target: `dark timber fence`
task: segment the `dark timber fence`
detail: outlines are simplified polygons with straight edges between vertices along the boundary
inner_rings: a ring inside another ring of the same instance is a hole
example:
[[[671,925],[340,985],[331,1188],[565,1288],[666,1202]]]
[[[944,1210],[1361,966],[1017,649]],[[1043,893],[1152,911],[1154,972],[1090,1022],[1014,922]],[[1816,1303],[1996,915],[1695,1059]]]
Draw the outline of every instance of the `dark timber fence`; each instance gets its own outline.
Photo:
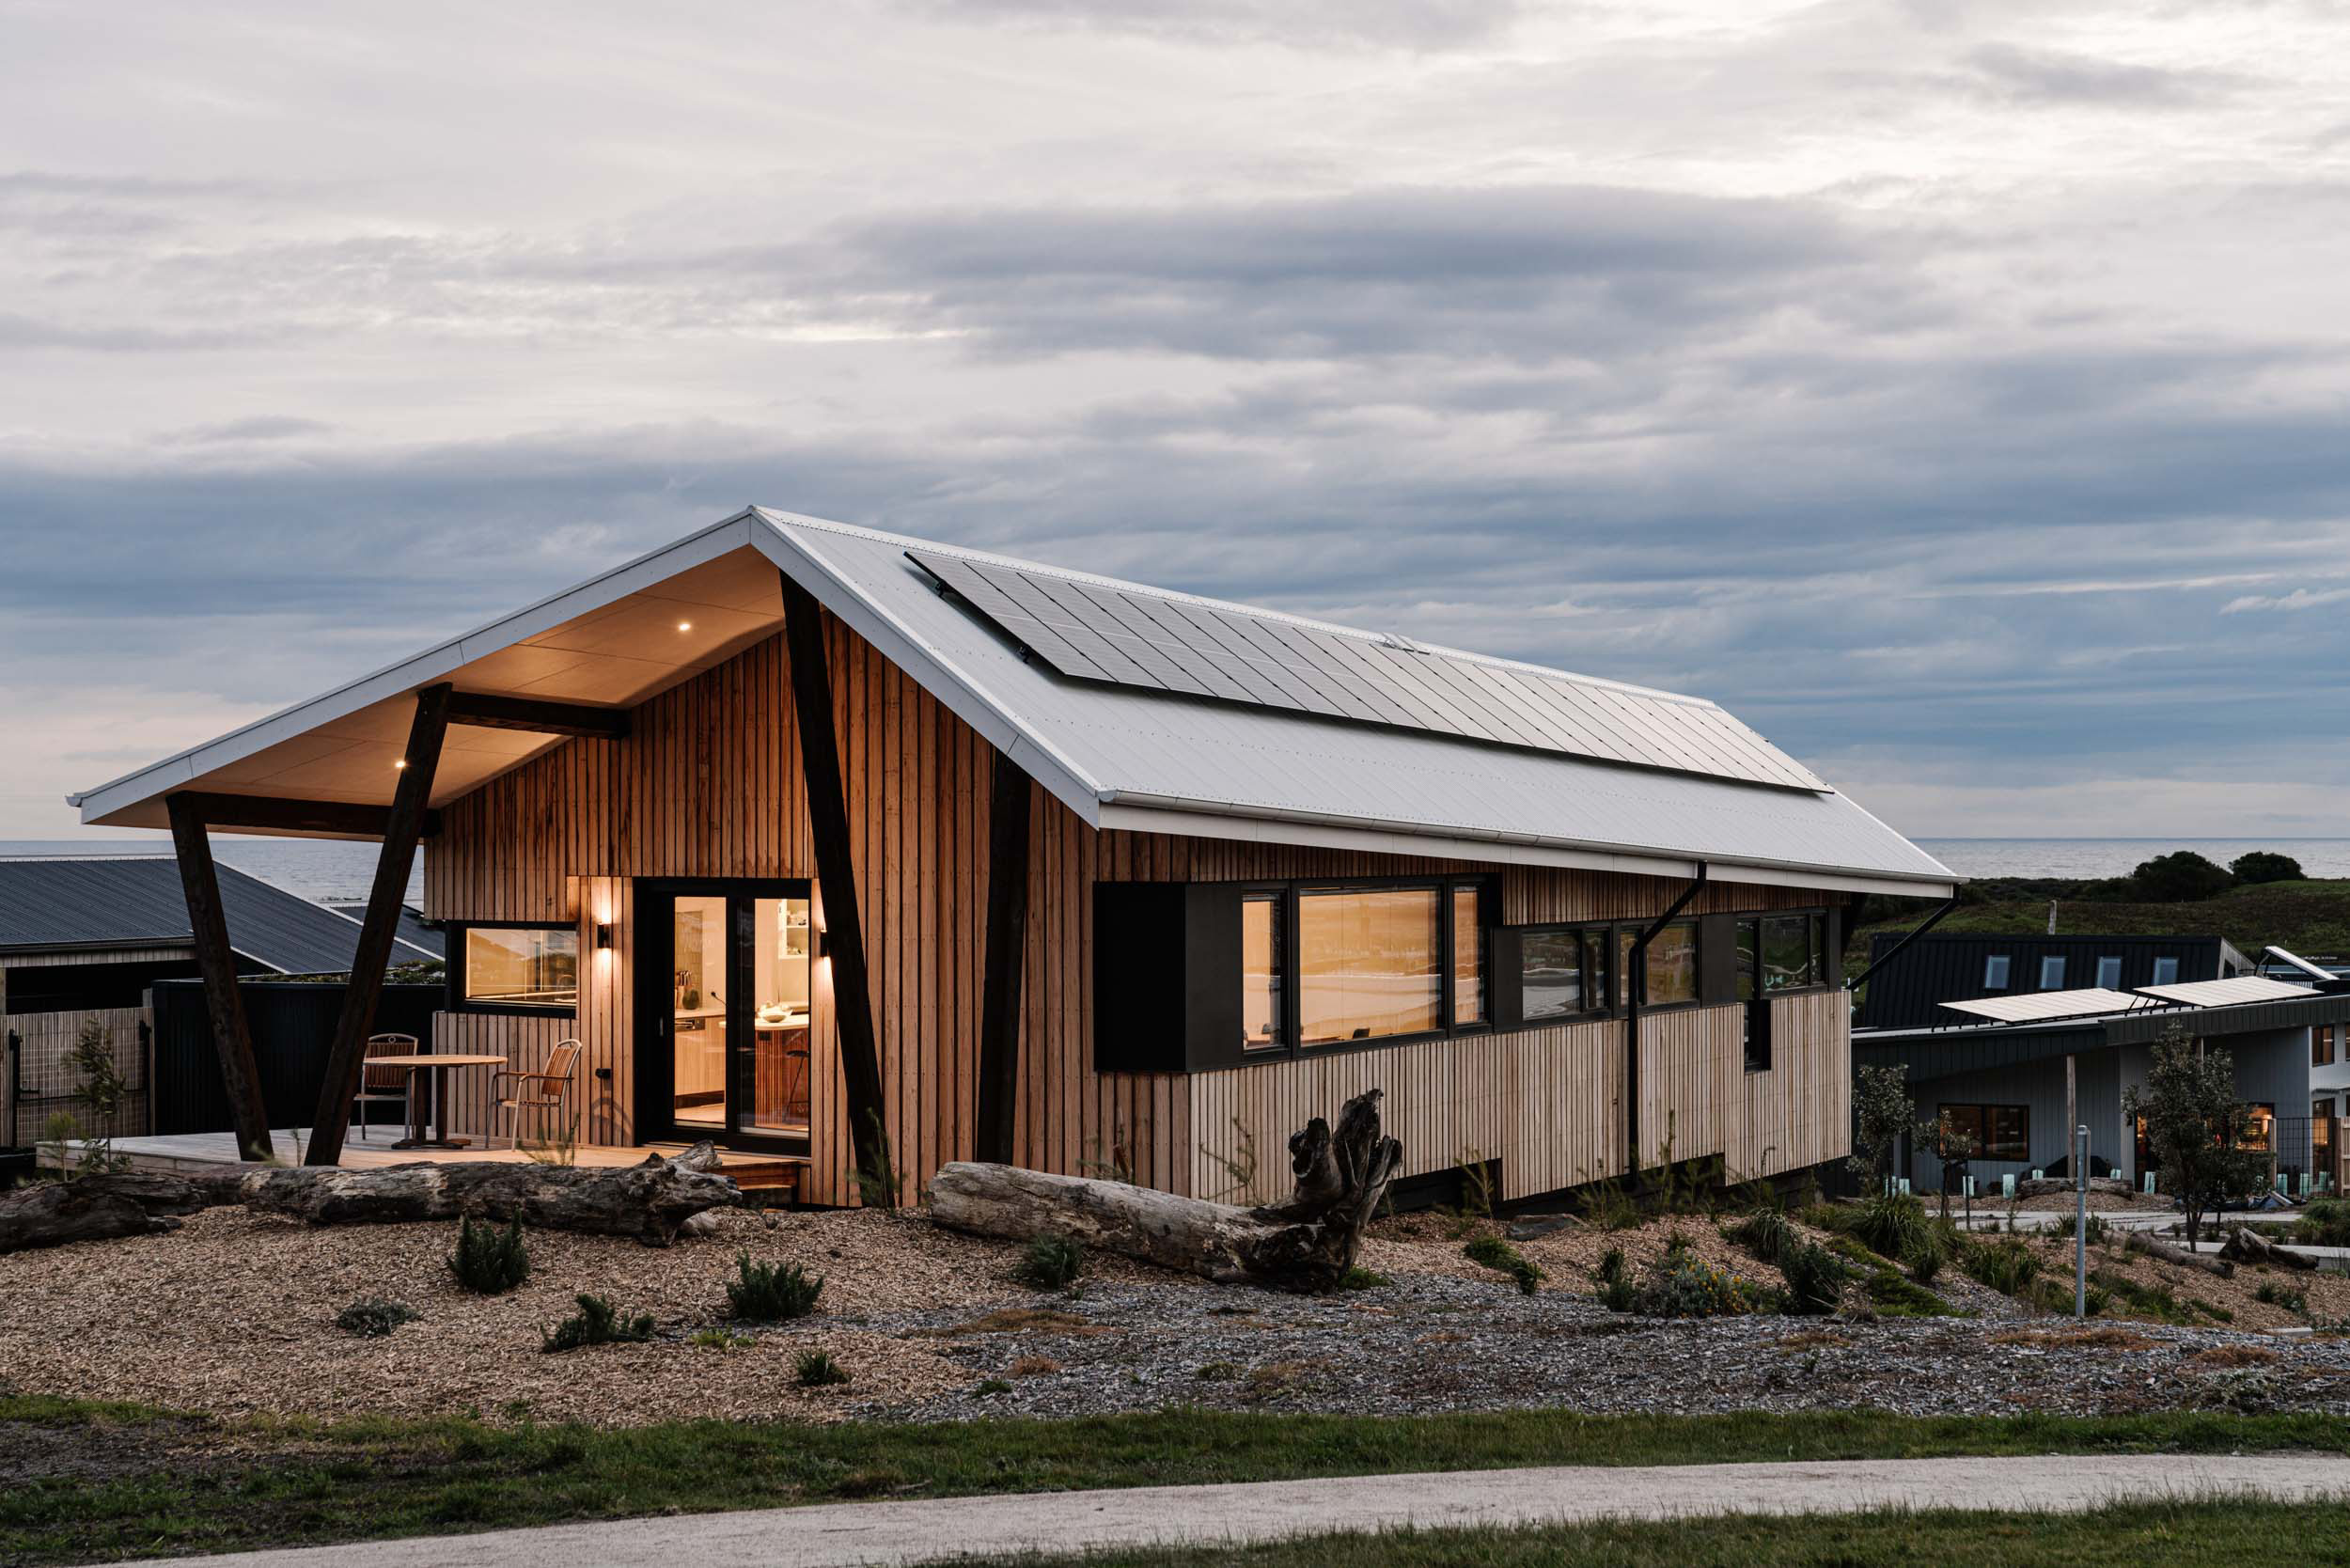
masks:
[[[239,986],[248,1019],[265,1113],[273,1129],[308,1125],[315,1112],[345,988],[342,984],[246,980]],[[199,980],[159,980],[152,989],[154,1044],[154,1131],[160,1135],[227,1132],[233,1126]],[[439,984],[385,984],[368,1031],[413,1034],[424,1050],[431,1050],[432,1015],[444,1003],[445,990]],[[398,1121],[398,1106],[369,1106],[372,1121]]]

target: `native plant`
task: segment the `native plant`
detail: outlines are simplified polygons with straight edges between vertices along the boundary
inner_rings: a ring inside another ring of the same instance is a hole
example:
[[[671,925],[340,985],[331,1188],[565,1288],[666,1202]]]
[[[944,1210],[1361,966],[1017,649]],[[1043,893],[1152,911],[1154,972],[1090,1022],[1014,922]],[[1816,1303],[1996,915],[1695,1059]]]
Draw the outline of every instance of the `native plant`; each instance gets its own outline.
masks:
[[[1475,1262],[1510,1277],[1523,1294],[1535,1294],[1540,1281],[1545,1277],[1544,1271],[1510,1243],[1498,1236],[1485,1235],[1470,1241],[1463,1248],[1464,1254]]]
[[[1907,1087],[1905,1064],[1876,1066],[1865,1065],[1856,1069],[1852,1098],[1855,1126],[1849,1167],[1856,1173],[1871,1179],[1872,1190],[1884,1191],[1889,1187],[1893,1162],[1901,1137],[1914,1131],[1915,1108]]]
[[[420,1314],[402,1302],[380,1296],[366,1296],[353,1301],[337,1314],[335,1325],[340,1331],[363,1338],[386,1337],[403,1324],[418,1320]]]
[[[853,1177],[862,1205],[867,1208],[894,1210],[900,1206],[901,1181],[895,1165],[890,1142],[878,1112],[868,1110],[867,1120],[870,1141],[870,1150],[854,1170]]]
[[[129,1160],[113,1152],[111,1139],[112,1123],[132,1088],[115,1057],[112,1034],[96,1015],[85,1020],[63,1061],[81,1079],[73,1096],[88,1114],[89,1129],[86,1133],[73,1116],[61,1111],[51,1117],[43,1129],[60,1176],[97,1174],[129,1169]],[[67,1154],[77,1136],[80,1139],[72,1168],[67,1168]]]
[[[1016,1272],[1022,1281],[1039,1290],[1062,1290],[1071,1285],[1083,1272],[1085,1260],[1082,1247],[1073,1239],[1057,1233],[1046,1233],[1031,1239],[1026,1248]]]
[[[521,1284],[529,1275],[530,1263],[518,1216],[501,1230],[489,1223],[478,1224],[470,1215],[462,1218],[456,1248],[447,1258],[448,1266],[462,1288],[474,1294],[491,1295],[504,1294]]]
[[[742,1321],[768,1323],[794,1320],[811,1313],[824,1282],[822,1276],[810,1276],[797,1263],[756,1263],[744,1250],[738,1254],[738,1279],[725,1283],[731,1316]]]
[[[542,1351],[557,1353],[606,1342],[632,1342],[649,1341],[654,1332],[654,1319],[649,1314],[624,1315],[621,1309],[606,1298],[584,1293],[574,1296],[578,1311],[557,1324],[542,1340]]]
[[[2182,1025],[2172,1024],[2154,1045],[2145,1084],[2129,1090],[2123,1097],[2123,1118],[2141,1123],[2151,1156],[2157,1168],[2157,1190],[2176,1199],[2183,1208],[2187,1247],[2197,1244],[2206,1212],[2232,1202],[2248,1202],[2266,1188],[2268,1156],[2241,1147],[2251,1133],[2250,1112],[2237,1095],[2232,1056],[2226,1050],[2198,1046]]]
[[[803,1387],[816,1388],[847,1385],[852,1379],[851,1373],[839,1365],[830,1354],[821,1349],[812,1349],[801,1353],[794,1361],[795,1380]]]

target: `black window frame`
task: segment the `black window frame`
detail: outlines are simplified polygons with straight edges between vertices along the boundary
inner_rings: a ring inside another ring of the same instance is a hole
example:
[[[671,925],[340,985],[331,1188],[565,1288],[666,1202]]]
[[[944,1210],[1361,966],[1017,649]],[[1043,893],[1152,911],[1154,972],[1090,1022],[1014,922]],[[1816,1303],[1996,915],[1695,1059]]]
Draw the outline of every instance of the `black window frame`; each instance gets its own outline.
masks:
[[[1283,980],[1278,1040],[1267,1043],[1235,1042],[1229,1058],[1212,1065],[1248,1065],[1449,1039],[1482,1037],[1496,1032],[1495,935],[1498,926],[1499,878],[1490,872],[1454,875],[1371,876],[1253,881],[1238,886],[1239,901],[1273,896],[1278,899]],[[1304,974],[1302,900],[1311,895],[1425,889],[1436,895],[1438,925],[1437,1028],[1308,1044],[1301,1043]],[[1465,887],[1478,893],[1479,930],[1483,934],[1485,1018],[1472,1023],[1455,1024],[1455,949],[1454,892]],[[1235,986],[1245,983],[1237,972],[1230,979]]]
[[[1951,1111],[1974,1112],[1980,1147],[1966,1158],[1971,1161],[1982,1161],[2029,1166],[2030,1160],[2030,1109],[2029,1105],[1982,1102],[1937,1103],[1935,1121],[1938,1157],[1941,1127],[1950,1122]],[[2018,1120],[2021,1153],[2011,1154],[1995,1152],[1990,1144],[1995,1112],[2013,1112]]]
[[[1545,922],[1511,928],[1520,960],[1516,973],[1508,980],[1516,999],[1512,1011],[1517,1030],[1565,1027],[1615,1015],[1617,930],[1622,922]],[[1582,989],[1584,1006],[1575,1011],[1528,1016],[1524,1010],[1524,942],[1526,937],[1565,935],[1574,937],[1586,967]],[[1590,978],[1589,957],[1597,950],[1600,973],[1596,984]]]
[[[579,1011],[576,1000],[570,1006],[474,1001],[464,996],[467,959],[466,935],[475,929],[563,932],[579,940],[579,922],[569,920],[446,920],[441,925],[445,934],[444,981],[445,993],[444,1011],[488,1016],[576,1018]],[[586,966],[592,957],[592,945],[575,946],[575,984],[583,988],[586,983]]]

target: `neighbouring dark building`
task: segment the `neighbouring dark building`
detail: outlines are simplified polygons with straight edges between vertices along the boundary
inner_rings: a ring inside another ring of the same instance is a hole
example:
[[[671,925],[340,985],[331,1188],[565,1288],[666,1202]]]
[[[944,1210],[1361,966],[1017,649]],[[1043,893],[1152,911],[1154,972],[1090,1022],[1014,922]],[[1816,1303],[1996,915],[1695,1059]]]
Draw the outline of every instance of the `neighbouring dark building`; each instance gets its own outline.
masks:
[[[1955,1021],[1942,1004],[1998,996],[2093,988],[2114,991],[2224,979],[2254,972],[2254,962],[2220,936],[1948,934],[1928,933],[1870,980],[1856,1019],[1856,1029],[1945,1027]],[[1877,933],[1872,941],[1871,963],[1881,958],[1900,940],[1900,933]]]

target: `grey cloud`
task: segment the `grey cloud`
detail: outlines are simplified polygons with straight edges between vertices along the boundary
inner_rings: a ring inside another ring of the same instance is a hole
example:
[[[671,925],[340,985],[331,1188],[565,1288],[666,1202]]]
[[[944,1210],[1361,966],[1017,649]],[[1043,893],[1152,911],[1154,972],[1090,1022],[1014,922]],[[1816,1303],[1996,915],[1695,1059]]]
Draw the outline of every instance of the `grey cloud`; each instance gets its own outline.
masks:
[[[2144,66],[2091,55],[1993,43],[1971,50],[1964,58],[1976,86],[1991,95],[2018,103],[2120,108],[2174,109],[2197,106],[2249,89],[2255,81],[2238,73],[2217,70]]]
[[[1205,43],[1272,43],[1301,47],[1370,47],[1437,50],[1487,42],[1506,31],[1523,13],[1522,0],[1292,0],[1268,5],[1253,0],[910,0],[907,9],[942,20],[1042,27],[1078,27]]]
[[[165,442],[187,445],[277,441],[330,433],[337,428],[327,422],[290,416],[261,416],[162,432],[158,439]]]

